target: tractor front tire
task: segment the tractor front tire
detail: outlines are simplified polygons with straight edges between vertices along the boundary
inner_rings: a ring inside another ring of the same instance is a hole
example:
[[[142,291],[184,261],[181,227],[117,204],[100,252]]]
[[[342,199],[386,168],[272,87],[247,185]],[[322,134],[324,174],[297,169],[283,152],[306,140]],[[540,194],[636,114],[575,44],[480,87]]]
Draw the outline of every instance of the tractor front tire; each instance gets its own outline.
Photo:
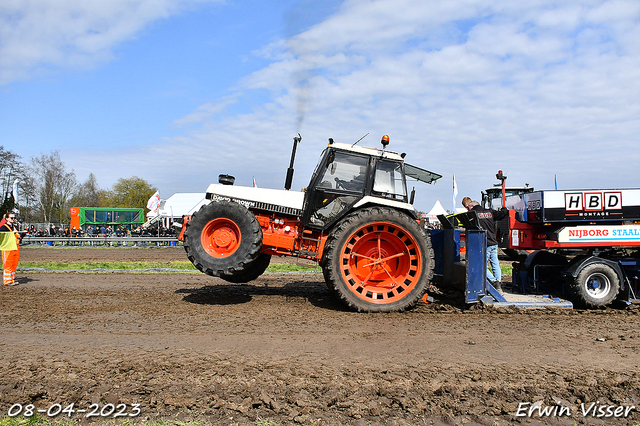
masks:
[[[574,296],[574,300],[579,307],[588,308],[596,308],[603,307],[611,303],[619,293],[620,283],[617,273],[611,266],[599,262],[590,264],[584,267],[577,275],[569,287]]]
[[[405,214],[391,208],[377,206],[359,210],[349,215],[336,225],[326,242],[322,263],[324,277],[331,292],[337,296],[351,309],[368,312],[400,312],[414,307],[425,292],[433,276],[434,266],[434,254],[429,237],[417,223]]]
[[[203,206],[195,213],[187,224],[185,232],[184,248],[190,261],[195,265],[197,269],[209,275],[218,277],[225,276],[239,276],[248,273],[248,267],[258,258],[262,245],[262,231],[259,223],[253,213],[240,204],[228,201],[217,201]]]
[[[269,265],[271,259],[271,255],[262,253],[253,261],[245,266],[243,273],[229,276],[225,275],[222,275],[221,278],[226,281],[233,283],[246,283],[252,281],[256,279],[263,274]]]

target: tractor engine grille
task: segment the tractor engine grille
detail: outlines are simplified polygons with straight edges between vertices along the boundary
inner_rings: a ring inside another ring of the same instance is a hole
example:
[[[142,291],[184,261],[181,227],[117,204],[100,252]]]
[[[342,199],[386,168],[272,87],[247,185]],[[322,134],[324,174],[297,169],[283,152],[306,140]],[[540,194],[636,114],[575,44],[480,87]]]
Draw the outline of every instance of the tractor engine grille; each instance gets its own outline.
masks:
[[[295,216],[301,216],[302,211],[299,209],[266,203],[260,202],[250,202],[254,205],[248,208],[263,211],[268,211],[286,215]]]
[[[207,194],[207,198],[213,201],[230,201],[235,202],[244,206],[248,209],[253,210],[266,211],[298,217],[302,215],[302,210],[294,208],[268,203],[231,197],[217,195],[215,194]]]

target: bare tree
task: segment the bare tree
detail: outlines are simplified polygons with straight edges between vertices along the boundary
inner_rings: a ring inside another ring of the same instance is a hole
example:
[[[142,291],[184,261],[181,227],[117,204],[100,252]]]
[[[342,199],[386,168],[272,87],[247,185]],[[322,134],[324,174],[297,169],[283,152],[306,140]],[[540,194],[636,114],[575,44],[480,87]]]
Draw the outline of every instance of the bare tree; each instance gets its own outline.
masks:
[[[17,180],[23,180],[25,176],[25,167],[20,161],[20,156],[10,151],[5,150],[3,146],[0,146],[0,187],[1,195],[0,204],[4,202],[6,203],[11,195],[13,183]],[[13,200],[15,203],[17,200]]]
[[[38,194],[36,179],[32,174],[26,173],[20,180],[19,187],[21,191],[19,191],[22,198],[20,198],[20,215],[25,218],[25,222],[33,222],[38,220],[38,201],[37,192]]]
[[[32,158],[32,173],[38,178],[36,181],[36,195],[38,202],[39,211],[42,216],[43,221],[48,223],[56,220],[60,223],[68,222],[69,214],[68,207],[68,201],[74,192],[77,185],[76,177],[73,171],[67,172],[64,164],[61,159],[58,151],[54,151],[48,155],[42,155],[36,158]]]
[[[84,183],[78,186],[75,193],[70,201],[75,207],[101,207],[106,195],[106,191],[99,188],[96,177],[93,173],[92,172]]]

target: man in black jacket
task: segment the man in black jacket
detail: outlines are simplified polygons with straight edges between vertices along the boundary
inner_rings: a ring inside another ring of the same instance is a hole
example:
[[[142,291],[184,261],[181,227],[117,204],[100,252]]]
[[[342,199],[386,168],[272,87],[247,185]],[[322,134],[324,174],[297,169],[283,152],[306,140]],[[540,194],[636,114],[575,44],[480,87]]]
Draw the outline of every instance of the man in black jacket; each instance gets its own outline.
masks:
[[[462,205],[469,211],[476,211],[480,227],[486,230],[487,242],[487,251],[486,253],[487,261],[491,266],[491,270],[487,267],[487,278],[492,285],[500,292],[502,292],[501,281],[501,271],[498,259],[498,247],[496,227],[495,222],[508,216],[508,210],[504,207],[500,210],[486,209],[479,205],[479,203],[466,196],[462,200]]]

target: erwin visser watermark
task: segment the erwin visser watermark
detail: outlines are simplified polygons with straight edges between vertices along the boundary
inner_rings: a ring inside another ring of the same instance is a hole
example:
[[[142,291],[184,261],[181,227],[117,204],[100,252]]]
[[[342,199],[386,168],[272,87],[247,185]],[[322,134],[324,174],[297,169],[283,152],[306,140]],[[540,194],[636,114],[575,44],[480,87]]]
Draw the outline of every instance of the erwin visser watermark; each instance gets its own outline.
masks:
[[[598,401],[591,403],[581,403],[579,407],[574,408],[562,405],[552,405],[546,406],[540,401],[535,403],[527,402],[519,402],[515,417],[532,417],[536,416],[541,417],[572,417],[574,413],[579,416],[597,418],[627,418],[633,410],[637,410],[635,406],[613,405],[602,404]]]

